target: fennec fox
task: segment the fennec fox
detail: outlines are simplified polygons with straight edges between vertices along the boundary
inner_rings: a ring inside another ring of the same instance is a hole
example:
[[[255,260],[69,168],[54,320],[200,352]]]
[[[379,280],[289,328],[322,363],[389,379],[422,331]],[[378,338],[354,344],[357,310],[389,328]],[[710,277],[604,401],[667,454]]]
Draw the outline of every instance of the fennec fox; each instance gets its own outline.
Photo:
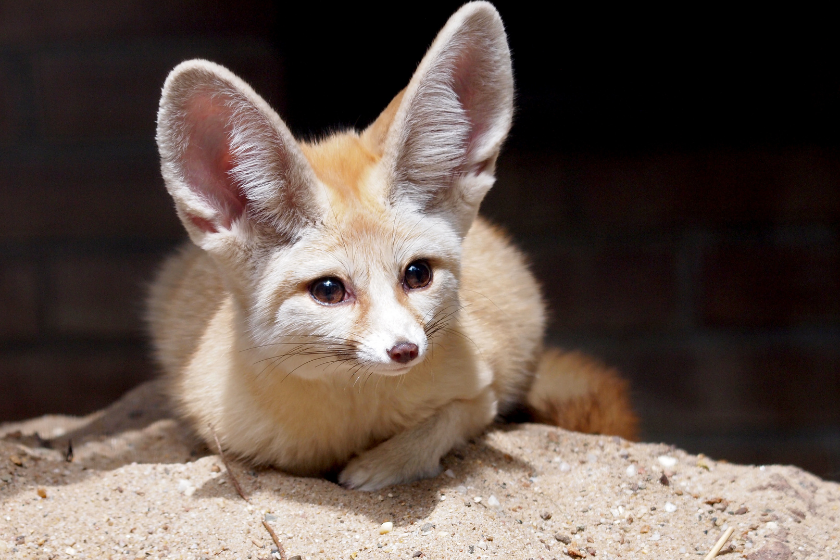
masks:
[[[513,117],[513,86],[510,56],[502,21],[490,3],[465,4],[444,26],[408,85],[367,129],[336,133],[316,142],[297,142],[277,114],[250,87],[226,69],[199,59],[177,65],[165,82],[158,117],[157,137],[164,180],[192,242],[166,263],[151,291],[149,317],[156,353],[178,407],[205,440],[212,442],[214,431],[228,452],[302,476],[337,472],[340,484],[365,491],[438,474],[440,458],[456,445],[481,433],[498,414],[526,405],[540,419],[572,429],[631,436],[635,427],[623,380],[581,355],[541,350],[545,312],[539,289],[523,258],[500,231],[476,216],[479,204],[494,182],[494,166]]]

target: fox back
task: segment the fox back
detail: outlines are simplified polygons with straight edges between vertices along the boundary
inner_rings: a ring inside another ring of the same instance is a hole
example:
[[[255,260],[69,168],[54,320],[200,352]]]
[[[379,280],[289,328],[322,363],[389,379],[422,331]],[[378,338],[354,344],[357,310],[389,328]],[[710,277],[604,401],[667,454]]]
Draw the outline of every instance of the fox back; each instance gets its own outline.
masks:
[[[502,22],[492,5],[478,1],[462,7],[443,28],[408,85],[366,130],[340,132],[315,142],[297,142],[277,114],[246,84],[223,67],[199,59],[176,66],[166,81],[160,105],[157,136],[164,180],[192,242],[166,262],[151,292],[149,318],[157,356],[169,380],[170,391],[183,414],[208,442],[217,434],[227,450],[246,459],[303,475],[340,471],[339,480],[348,486],[367,490],[436,474],[440,457],[457,444],[480,433],[498,413],[530,401],[541,411],[552,407],[528,396],[543,354],[544,309],[539,290],[522,257],[500,231],[477,217],[479,204],[494,182],[495,163],[513,117],[513,86],[510,56]]]

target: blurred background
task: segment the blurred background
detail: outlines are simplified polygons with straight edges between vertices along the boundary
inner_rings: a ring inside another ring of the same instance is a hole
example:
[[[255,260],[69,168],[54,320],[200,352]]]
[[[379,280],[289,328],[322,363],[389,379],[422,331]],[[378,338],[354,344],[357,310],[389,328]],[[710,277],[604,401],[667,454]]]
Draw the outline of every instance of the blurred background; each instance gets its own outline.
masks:
[[[551,308],[550,342],[586,350],[620,369],[631,381],[645,439],[667,442],[731,462],[796,464],[826,478],[840,480],[840,47],[823,14],[779,14],[776,22],[718,14],[619,13],[557,5],[551,17],[524,2],[497,2],[508,30],[518,90],[516,123],[499,165],[498,182],[483,206],[484,214],[505,227],[530,256]],[[407,82],[432,39],[459,3],[429,3],[415,9],[349,4],[289,8],[266,0],[0,1],[0,422],[52,413],[87,414],[155,375],[141,321],[145,288],[161,258],[185,238],[159,174],[154,135],[158,94],[169,69],[184,59],[201,56],[228,66],[267,98],[299,137],[313,137],[333,127],[365,127]]]

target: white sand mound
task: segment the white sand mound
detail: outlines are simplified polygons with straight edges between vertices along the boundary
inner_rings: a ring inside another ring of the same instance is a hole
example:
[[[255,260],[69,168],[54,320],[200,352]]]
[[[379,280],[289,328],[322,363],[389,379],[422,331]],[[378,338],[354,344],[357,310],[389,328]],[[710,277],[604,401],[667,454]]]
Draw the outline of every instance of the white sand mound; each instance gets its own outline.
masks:
[[[750,467],[725,464],[664,445],[634,444],[612,437],[586,436],[540,425],[496,426],[482,438],[444,458],[444,473],[434,479],[372,493],[348,491],[326,480],[294,477],[233,462],[232,469],[250,500],[247,504],[234,490],[220,458],[195,441],[188,430],[171,417],[155,383],[140,386],[107,409],[84,418],[50,416],[0,427],[0,558],[183,558],[256,559],[279,557],[263,521],[274,529],[289,558],[461,558],[473,560],[494,558],[701,559],[729,526],[735,529],[722,557],[756,560],[840,559],[840,486],[789,466]],[[73,447],[73,462],[64,460],[70,440]]]

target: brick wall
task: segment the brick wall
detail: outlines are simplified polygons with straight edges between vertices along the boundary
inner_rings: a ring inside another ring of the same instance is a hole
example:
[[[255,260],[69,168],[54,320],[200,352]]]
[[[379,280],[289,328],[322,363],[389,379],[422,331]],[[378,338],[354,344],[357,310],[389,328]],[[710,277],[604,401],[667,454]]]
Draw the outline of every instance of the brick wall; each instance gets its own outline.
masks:
[[[832,73],[814,74],[768,51],[770,74],[762,74],[759,56],[744,71],[726,62],[745,58],[711,50],[686,55],[683,68],[674,70],[655,49],[632,50],[645,29],[624,26],[604,32],[602,19],[563,18],[562,34],[515,3],[500,2],[515,56],[519,111],[510,143],[499,164],[499,181],[484,205],[484,213],[506,227],[530,255],[553,315],[549,337],[554,344],[586,349],[620,368],[632,381],[645,435],[735,461],[798,463],[824,476],[840,478],[840,198],[839,79]],[[184,237],[159,175],[153,127],[160,88],[168,70],[184,58],[203,57],[225,64],[248,81],[282,113],[296,132],[310,133],[332,123],[364,126],[406,81],[427,44],[457,3],[412,14],[410,26],[380,27],[360,8],[302,8],[295,14],[270,2],[162,1],[108,2],[104,0],[0,2],[0,421],[50,412],[84,413],[102,406],[130,387],[154,375],[141,322],[144,289],[161,257]],[[644,54],[647,67],[642,71],[635,62]],[[698,68],[706,82],[696,89]]]
[[[249,79],[274,104],[282,106],[282,60],[269,38],[274,9],[269,2],[251,1],[242,10],[230,3],[203,0],[198,2],[109,2],[105,0],[12,2],[0,0],[0,385],[0,421],[52,412],[85,413],[103,406],[133,386],[156,375],[148,354],[142,322],[144,291],[159,260],[185,236],[160,178],[154,136],[159,91],[170,68],[186,58],[205,57],[221,62]]]

